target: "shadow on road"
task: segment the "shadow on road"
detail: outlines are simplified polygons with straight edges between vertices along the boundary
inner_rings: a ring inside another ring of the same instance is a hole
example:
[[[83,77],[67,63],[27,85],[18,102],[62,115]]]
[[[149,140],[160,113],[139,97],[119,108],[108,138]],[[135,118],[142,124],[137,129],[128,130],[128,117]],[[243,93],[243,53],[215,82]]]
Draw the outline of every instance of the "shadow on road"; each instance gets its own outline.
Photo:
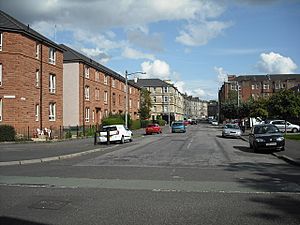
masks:
[[[3,225],[49,225],[44,223],[39,223],[26,220],[14,218],[8,217],[1,216],[3,217],[0,217],[0,224]]]

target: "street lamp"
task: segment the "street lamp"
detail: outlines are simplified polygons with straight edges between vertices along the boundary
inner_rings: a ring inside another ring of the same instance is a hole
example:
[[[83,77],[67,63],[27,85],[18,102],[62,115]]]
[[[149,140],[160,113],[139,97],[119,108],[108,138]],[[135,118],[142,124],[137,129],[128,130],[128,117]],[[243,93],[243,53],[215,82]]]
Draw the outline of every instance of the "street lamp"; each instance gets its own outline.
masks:
[[[126,69],[125,74],[125,87],[126,85],[125,90],[126,88],[125,95],[125,126],[127,129],[128,123],[128,117],[127,119],[128,115],[128,76],[136,74],[146,74],[145,72],[137,71],[138,72],[128,73]]]

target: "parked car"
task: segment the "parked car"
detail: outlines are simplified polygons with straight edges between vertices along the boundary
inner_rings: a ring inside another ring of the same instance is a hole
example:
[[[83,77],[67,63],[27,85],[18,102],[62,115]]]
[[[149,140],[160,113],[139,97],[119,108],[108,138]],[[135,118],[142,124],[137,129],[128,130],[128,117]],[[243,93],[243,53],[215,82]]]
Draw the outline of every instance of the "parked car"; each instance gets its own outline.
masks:
[[[242,134],[242,132],[240,128],[237,124],[226,124],[223,129],[222,132],[222,137],[235,137],[240,138]]]
[[[180,121],[176,122],[173,122],[171,126],[172,133],[178,132],[182,132],[185,133],[186,131],[186,125],[185,127],[184,122],[179,122]]]
[[[212,120],[211,124],[215,126],[218,126],[218,121],[216,120]]]
[[[103,126],[103,128],[99,131],[99,135],[97,139],[99,143],[106,143],[107,141],[107,133],[109,130],[109,138],[110,142],[119,142],[123,144],[126,141],[132,141],[132,131],[128,130],[130,129],[125,128],[125,126],[121,124],[122,125],[113,125]]]
[[[285,121],[283,120],[269,120],[265,122],[271,124],[272,124],[276,126],[281,132],[285,132]],[[286,126],[287,132],[291,132],[295,133],[300,131],[300,126],[295,124],[291,124],[291,123],[287,121],[286,124]]]
[[[183,122],[185,126],[186,126],[190,124],[190,122],[186,120],[184,121]]]
[[[271,124],[260,124],[262,125],[257,125],[253,126],[249,135],[249,140],[250,148],[253,148],[255,153],[256,152],[260,150],[279,150],[283,151],[285,147],[285,140],[282,133],[280,131],[275,125]]]
[[[155,133],[162,133],[161,127],[157,124],[150,124],[146,127],[145,131],[147,135]]]

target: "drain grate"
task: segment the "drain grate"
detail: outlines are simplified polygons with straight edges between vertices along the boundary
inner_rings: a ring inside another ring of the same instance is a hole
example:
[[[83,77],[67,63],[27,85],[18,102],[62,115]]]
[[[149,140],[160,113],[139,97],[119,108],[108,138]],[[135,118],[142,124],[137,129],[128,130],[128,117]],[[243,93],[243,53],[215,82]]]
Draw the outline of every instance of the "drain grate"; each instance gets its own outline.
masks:
[[[30,206],[29,207],[29,208],[38,209],[57,210],[58,210],[62,208],[71,202],[66,201],[52,200],[51,200],[41,200],[35,203]]]

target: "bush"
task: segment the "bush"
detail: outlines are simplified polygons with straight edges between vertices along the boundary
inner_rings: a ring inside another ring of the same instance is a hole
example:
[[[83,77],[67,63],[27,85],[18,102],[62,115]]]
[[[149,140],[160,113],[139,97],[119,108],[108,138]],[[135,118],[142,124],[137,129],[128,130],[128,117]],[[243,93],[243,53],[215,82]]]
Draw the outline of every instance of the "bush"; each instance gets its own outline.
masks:
[[[157,121],[160,126],[165,126],[166,125],[166,121],[164,120],[159,120]]]
[[[68,139],[72,138],[72,134],[71,130],[68,130],[65,134],[65,138]]]
[[[152,121],[150,120],[141,120],[141,126],[142,128],[146,128],[148,125],[152,123]]]
[[[13,126],[9,125],[0,125],[0,142],[7,141],[15,141],[16,132]]]
[[[134,130],[140,129],[141,127],[141,120],[133,120],[131,125],[131,129]]]

